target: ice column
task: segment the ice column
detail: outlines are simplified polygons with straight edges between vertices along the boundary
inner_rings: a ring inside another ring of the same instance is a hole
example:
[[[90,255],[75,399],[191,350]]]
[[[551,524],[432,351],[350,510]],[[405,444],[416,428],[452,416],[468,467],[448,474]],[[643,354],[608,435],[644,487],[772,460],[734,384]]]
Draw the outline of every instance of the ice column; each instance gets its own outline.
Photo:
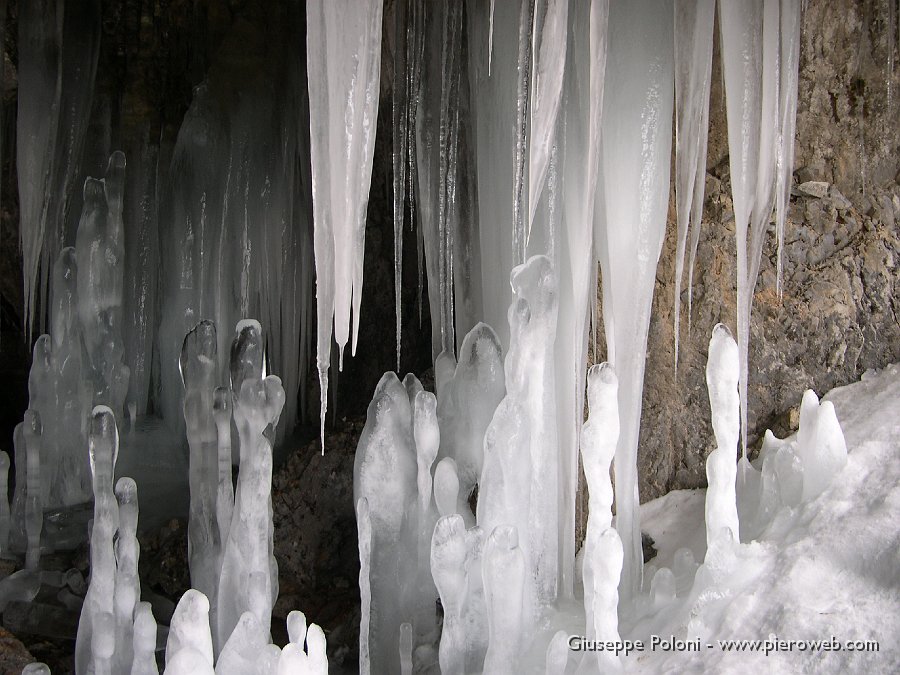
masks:
[[[234,396],[234,418],[240,439],[241,469],[238,479],[233,517],[222,557],[222,569],[218,584],[217,645],[224,644],[243,613],[252,609],[255,601],[262,604],[256,613],[267,637],[272,607],[278,592],[277,566],[273,553],[273,527],[271,505],[272,452],[272,434],[285,402],[285,393],[279,378],[273,375],[263,378],[263,344],[260,324],[253,320],[245,320],[238,323],[231,351],[231,379]],[[263,597],[254,598],[250,582],[254,574],[260,574],[263,582],[259,592]]]
[[[640,589],[642,552],[638,519],[637,452],[647,338],[656,269],[665,231],[669,191],[673,97],[673,9],[670,1],[641,0],[625,3],[611,3],[609,15],[608,50],[602,123],[602,167],[605,214],[594,237],[600,251],[603,291],[603,316],[609,359],[619,375],[620,436],[615,459],[617,530],[623,542],[624,558],[620,588],[621,595],[627,599]]]
[[[202,320],[184,338],[180,361],[180,370],[185,389],[183,411],[190,454],[190,513],[188,527],[188,553],[192,587],[205,594],[210,601],[212,621],[215,621],[216,594],[221,564],[222,542],[217,514],[217,499],[221,482],[222,468],[220,464],[217,423],[214,416],[220,414],[214,410],[214,395],[217,365],[217,338],[214,323]],[[221,430],[230,436],[230,418],[228,427]],[[228,476],[230,481],[230,454]],[[219,425],[225,428],[224,419]]]
[[[317,312],[317,361],[321,391],[321,430],[323,444],[332,330],[339,347],[339,364],[349,337],[352,305],[353,335],[352,349],[355,353],[362,293],[366,213],[371,175],[378,108],[382,25],[382,0],[366,0],[362,3],[346,0],[311,0],[307,5],[307,59],[310,111]]]
[[[381,378],[367,412],[367,420],[357,448],[354,465],[354,498],[357,503],[360,533],[361,577],[368,567],[368,589],[363,587],[363,616],[361,625],[360,672],[400,672],[398,645],[400,624],[407,620],[399,601],[404,583],[397,573],[401,560],[409,554],[402,545],[402,528],[407,508],[416,500],[417,465],[408,392],[395,375],[390,371]],[[367,589],[371,599],[371,609],[365,612]],[[369,664],[363,662],[366,645],[369,653]],[[368,537],[372,537],[366,550],[363,545]],[[368,622],[368,631],[363,630]]]
[[[621,560],[621,542],[611,527],[613,492],[610,476],[610,466],[614,456],[619,434],[619,422],[617,392],[618,380],[612,365],[605,363],[591,367],[587,376],[589,416],[583,427],[581,437],[581,450],[585,475],[589,491],[589,504],[583,569],[584,599],[587,638],[601,640],[618,639],[607,630],[603,632],[599,628],[612,626],[613,633],[617,633],[616,601],[612,601],[612,616],[608,615],[611,598],[617,598],[617,588],[620,571],[613,563],[616,546]]]
[[[25,528],[27,543],[25,562],[25,570],[38,570],[40,566],[41,550],[41,534],[43,523],[43,494],[41,476],[41,440],[42,428],[40,415],[35,411],[27,409],[24,420],[24,437],[26,448],[27,467],[26,472]]]
[[[689,322],[692,296],[692,282],[694,263],[701,225],[705,185],[710,81],[711,79],[715,0],[675,0],[675,101],[676,143],[675,178],[677,234],[675,280],[675,366],[677,371],[680,332],[679,330],[684,259],[690,229],[690,246],[688,296]]]
[[[118,535],[115,543],[116,569],[114,601],[116,629],[115,638],[115,667],[122,672],[127,671],[131,666],[135,656],[132,645],[134,633],[135,607],[140,601],[140,583],[138,571],[139,554],[140,550],[137,538],[138,509],[138,496],[136,482],[128,477],[122,477],[116,482],[115,493],[118,501],[119,517]]]
[[[706,375],[712,421],[717,447],[710,453],[706,463],[708,483],[705,510],[707,545],[711,546],[724,528],[730,529],[734,539],[739,539],[739,525],[736,496],[736,484],[737,472],[736,453],[740,424],[740,403],[737,391],[739,372],[738,348],[728,328],[722,324],[716,324],[710,339]]]
[[[94,499],[94,516],[90,539],[91,580],[83,605],[79,622],[76,643],[75,658],[76,674],[81,675],[89,672],[89,668],[93,668],[95,656],[93,649],[95,634],[100,628],[100,617],[106,615],[113,618],[115,610],[116,563],[113,540],[119,525],[119,511],[113,488],[114,469],[118,450],[118,433],[114,415],[107,406],[99,405],[92,410],[89,440],[90,463],[93,481]],[[115,624],[113,620],[112,628],[114,640]]]

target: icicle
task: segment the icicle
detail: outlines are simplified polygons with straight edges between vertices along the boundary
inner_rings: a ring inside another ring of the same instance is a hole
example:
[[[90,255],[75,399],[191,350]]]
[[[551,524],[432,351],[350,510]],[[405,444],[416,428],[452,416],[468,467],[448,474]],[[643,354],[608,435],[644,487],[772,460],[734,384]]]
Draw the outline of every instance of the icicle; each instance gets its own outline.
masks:
[[[327,406],[327,371],[329,367],[332,323],[341,358],[349,336],[351,314],[353,322],[353,353],[356,347],[362,291],[366,212],[373,157],[379,90],[382,20],[382,0],[369,0],[362,5],[349,0],[313,0],[307,4],[307,59],[310,111],[318,328],[317,364],[320,376],[322,443],[324,448],[324,416]]]
[[[400,0],[396,5],[395,16],[394,79],[392,109],[393,175],[394,288],[396,332],[396,370],[400,371],[402,313],[402,266],[405,205],[405,195],[407,184],[409,141],[408,129],[409,119],[408,108],[410,99],[409,84],[408,42],[410,38],[407,28],[409,24],[408,15],[411,9],[409,0]]]
[[[778,295],[782,294],[783,262],[783,252],[785,228],[788,213],[794,156],[794,143],[798,88],[799,48],[800,40],[801,12],[799,0],[781,0],[780,80],[779,119],[779,132],[777,152],[776,199],[775,205],[776,211],[777,260],[776,271],[776,284]],[[887,80],[890,86],[891,78]]]
[[[556,142],[557,118],[561,105],[566,57],[568,18],[568,3],[563,0],[540,0],[534,16],[534,77],[529,126],[529,176],[528,217],[526,243],[530,238],[539,197],[546,183],[551,151]]]
[[[691,233],[691,275],[695,253],[694,239],[699,240],[705,180],[709,98],[712,58],[715,0],[675,0],[675,100],[676,134],[675,184],[677,225],[677,238],[675,268],[674,319],[674,353],[676,378],[679,352],[681,293],[685,252],[689,229]],[[689,279],[689,316],[691,283]]]
[[[17,167],[20,201],[20,234],[23,258],[25,324],[29,338],[35,319],[39,263],[49,215],[50,199],[50,182],[56,154],[56,139],[59,115],[60,81],[59,74],[63,19],[63,4],[58,0],[35,0],[19,6],[18,64]]]
[[[665,230],[668,201],[673,101],[673,8],[670,2],[643,1],[611,4],[609,16],[609,44],[603,112],[603,160],[605,223],[598,234],[603,280],[603,315],[610,361],[619,375],[619,403],[621,434],[616,452],[615,475],[618,532],[625,550],[619,593],[626,601],[640,589],[642,553],[638,517],[637,452],[647,340],[655,276]]]

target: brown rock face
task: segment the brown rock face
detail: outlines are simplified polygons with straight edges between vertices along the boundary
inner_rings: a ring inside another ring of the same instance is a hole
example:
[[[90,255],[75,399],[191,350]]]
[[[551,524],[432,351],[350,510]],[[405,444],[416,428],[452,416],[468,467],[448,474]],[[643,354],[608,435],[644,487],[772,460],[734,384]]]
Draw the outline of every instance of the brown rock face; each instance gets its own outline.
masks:
[[[899,71],[888,72],[888,47],[898,43],[887,36],[887,10],[878,4],[847,1],[810,3],[803,18],[794,185],[785,237],[783,297],[776,296],[774,224],[765,247],[753,305],[749,359],[749,444],[756,445],[767,427],[782,436],[796,429],[796,415],[791,415],[807,387],[820,393],[858,379],[864,371],[900,360],[897,283],[900,248],[900,200],[897,180],[900,133],[898,110]],[[658,269],[649,339],[639,455],[640,495],[644,502],[672,489],[705,486],[705,458],[714,446],[705,381],[706,348],[713,326],[719,321],[736,328],[735,245],[720,64],[715,53],[710,107],[710,143],[703,228],[694,274],[693,309],[690,330],[687,321],[687,290],[682,291],[681,347],[676,381],[673,350],[675,223],[671,219]],[[799,183],[816,182],[800,191]]]

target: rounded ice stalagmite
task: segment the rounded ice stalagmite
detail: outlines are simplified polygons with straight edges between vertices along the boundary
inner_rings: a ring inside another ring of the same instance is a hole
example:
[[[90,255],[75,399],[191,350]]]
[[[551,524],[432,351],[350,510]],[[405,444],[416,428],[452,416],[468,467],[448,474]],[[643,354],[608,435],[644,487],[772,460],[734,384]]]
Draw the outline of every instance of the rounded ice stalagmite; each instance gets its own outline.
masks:
[[[484,672],[502,674],[519,672],[519,663],[523,638],[522,629],[525,619],[524,614],[523,591],[525,586],[526,564],[515,527],[500,525],[492,531],[485,548],[483,563],[484,590],[489,633],[488,648],[484,664]]]
[[[150,602],[139,602],[135,608],[133,632],[133,659],[131,667],[131,675],[158,675],[158,669],[155,656],[157,637],[157,624],[152,612]]]

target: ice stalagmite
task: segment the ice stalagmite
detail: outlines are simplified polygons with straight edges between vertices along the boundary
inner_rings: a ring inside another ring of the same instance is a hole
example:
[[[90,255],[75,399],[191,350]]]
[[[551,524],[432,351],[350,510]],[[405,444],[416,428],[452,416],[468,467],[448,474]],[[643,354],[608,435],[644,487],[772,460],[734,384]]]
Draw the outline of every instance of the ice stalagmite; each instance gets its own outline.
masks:
[[[358,543],[360,562],[359,585],[361,610],[359,656],[359,670],[361,675],[369,675],[371,671],[371,643],[370,638],[372,593],[371,588],[372,542],[372,527],[368,504],[366,498],[359,498],[356,504],[356,511],[358,531]]]
[[[497,408],[485,434],[484,447],[484,463],[479,484],[477,523],[488,533],[500,526],[512,526],[518,532],[516,548],[524,555],[527,572],[523,597],[526,626],[536,619],[541,606],[556,599],[558,563],[558,463],[554,392],[552,376],[552,340],[556,330],[557,294],[555,274],[548,257],[536,256],[513,270],[510,281],[516,297],[509,310],[511,345],[505,361],[506,395]]]
[[[128,671],[134,659],[133,645],[135,608],[140,601],[140,583],[138,573],[139,554],[140,550],[137,538],[138,508],[138,499],[137,486],[134,480],[128,477],[122,477],[116,482],[115,493],[118,501],[119,515],[119,528],[115,545],[116,569],[114,597],[115,623],[115,668],[122,672]]]
[[[584,562],[584,601],[587,620],[587,637],[593,638],[594,623],[592,618],[593,612],[594,580],[603,584],[595,567],[600,561],[596,548],[599,538],[611,525],[612,518],[613,488],[610,479],[610,468],[615,452],[619,434],[619,421],[617,395],[618,381],[613,367],[607,363],[591,366],[587,379],[589,411],[589,416],[582,429],[581,440],[582,459],[589,492],[588,520]]]
[[[263,604],[256,612],[263,631],[268,636],[271,610],[278,593],[277,565],[273,553],[273,527],[271,505],[272,454],[272,434],[284,405],[285,393],[279,378],[273,375],[263,378],[263,340],[259,323],[254,320],[246,320],[238,323],[231,351],[231,379],[234,396],[234,418],[240,439],[241,469],[238,479],[233,516],[222,556],[222,565],[217,591],[216,644],[223,646],[244,612],[252,610],[254,599],[250,583],[256,574],[263,582],[255,600]]]
[[[465,642],[462,615],[466,586],[465,560],[466,556],[465,525],[462,518],[456,514],[443,516],[438,522],[434,530],[431,549],[431,568],[435,583],[439,593],[444,611],[444,620],[442,628],[439,655],[441,673],[449,675],[465,675]]]
[[[10,507],[8,499],[8,481],[10,466],[10,462],[8,454],[4,451],[0,451],[0,556],[8,554],[9,550],[10,520]]]
[[[722,324],[717,324],[710,340],[706,376],[713,425],[717,446],[709,456],[706,463],[708,483],[705,512],[707,543],[711,547],[713,539],[719,537],[723,529],[730,529],[734,539],[738,540],[739,528],[736,494],[737,466],[736,461],[736,450],[738,442],[740,404],[737,391],[739,370],[738,348],[728,328]]]
[[[212,620],[215,621],[218,578],[221,570],[222,540],[220,536],[217,508],[222,468],[220,463],[217,426],[214,395],[217,365],[217,338],[215,326],[209,321],[202,321],[184,337],[180,361],[180,368],[185,390],[183,408],[190,455],[189,471],[190,503],[188,530],[188,555],[192,586],[206,595],[210,602]],[[224,421],[219,423],[223,431],[230,435],[230,419],[226,432]],[[228,457],[228,477],[230,482],[230,457]]]
[[[41,533],[43,525],[43,489],[41,477],[42,468],[41,457],[42,426],[40,414],[33,410],[27,410],[24,419],[24,434],[27,464],[26,473],[25,528],[27,544],[25,559],[25,570],[39,570],[41,554]]]
[[[93,644],[101,616],[114,617],[115,602],[116,563],[113,540],[119,525],[119,510],[113,487],[113,478],[119,443],[115,417],[107,406],[95,406],[91,416],[90,441],[90,463],[93,481],[94,499],[94,516],[90,539],[91,582],[84,601],[78,626],[75,654],[75,668],[78,675],[87,674],[94,661]]]
[[[620,436],[615,461],[617,528],[625,552],[619,593],[629,599],[641,586],[641,540],[638,520],[637,451],[646,347],[656,268],[665,231],[668,200],[673,102],[673,23],[672,2],[641,1],[610,4],[607,61],[602,124],[602,167],[605,215],[595,236],[600,254],[603,290],[603,314],[609,360],[619,375]]]
[[[352,306],[353,334],[352,348],[355,353],[362,293],[366,211],[371,176],[378,105],[382,24],[382,0],[367,0],[363,2],[313,0],[307,4],[307,59],[310,113],[317,312],[317,364],[320,379],[322,440],[323,444],[332,330],[339,347],[339,361],[349,337]]]
[[[577,457],[578,439],[583,419],[584,384],[587,356],[588,320],[592,312],[587,307],[597,305],[588,299],[596,296],[596,265],[593,240],[594,219],[598,204],[597,191],[600,162],[600,129],[607,50],[608,1],[575,2],[569,15],[568,52],[565,76],[561,147],[561,223],[558,229],[554,263],[559,275],[559,317],[554,348],[559,444],[560,451],[559,500],[563,518],[560,522],[560,587],[562,594],[572,594],[575,550],[575,498],[578,476]]]
[[[492,530],[485,548],[483,566],[484,591],[489,632],[488,647],[484,663],[484,673],[518,673],[524,638],[525,610],[523,594],[529,572],[519,541],[517,530],[512,526],[502,525]]]
[[[693,270],[702,217],[705,185],[709,100],[715,9],[715,0],[675,0],[674,7],[675,28],[675,109],[676,131],[675,188],[676,200],[677,236],[675,266],[675,366],[677,370],[680,335],[681,292],[685,254],[690,232],[690,247],[688,293],[688,314],[691,307]]]
[[[363,612],[362,627],[368,622],[368,631],[361,629],[360,672],[399,672],[399,626],[405,619],[399,600],[404,582],[397,574],[401,561],[407,554],[401,545],[401,532],[406,510],[416,500],[417,465],[408,392],[392,371],[381,378],[367,412],[367,420],[357,448],[354,465],[354,498],[357,504],[360,534],[361,576],[368,567],[368,589],[371,605],[369,612]],[[366,645],[369,653],[369,664],[362,662]],[[364,548],[364,534],[371,538],[368,546]],[[365,591],[364,587],[363,604],[365,609]]]
[[[61,251],[54,267],[52,287],[51,330],[53,344],[52,355],[54,366],[56,408],[50,418],[51,443],[56,446],[57,479],[50,492],[50,505],[60,504],[67,505],[88,501],[92,493],[90,469],[87,450],[87,427],[92,405],[92,390],[82,348],[81,329],[77,311],[77,269],[76,252],[73,247],[66,247]]]
[[[35,297],[37,289],[40,259],[50,208],[50,182],[56,150],[57,127],[59,116],[60,81],[59,74],[63,19],[63,4],[57,0],[37,0],[23,3],[18,16],[18,49],[19,55],[17,75],[19,83],[16,139],[21,221],[20,230],[23,260],[25,323],[30,332],[35,318]]]
[[[131,675],[159,675],[155,656],[157,635],[157,624],[153,616],[149,602],[139,602],[135,608],[133,632],[133,659],[130,671]]]
[[[234,506],[234,488],[232,480],[232,451],[231,432],[232,410],[231,391],[225,387],[218,387],[214,390],[213,413],[217,436],[217,458],[218,478],[215,502],[216,524],[220,548],[227,539],[231,524]],[[221,550],[219,564],[221,566]]]
[[[209,601],[201,592],[191,588],[183,594],[176,607],[171,620],[166,646],[166,673],[172,671],[185,674],[204,671],[213,672],[213,648],[209,620]],[[188,657],[191,664],[196,664],[199,670],[183,669],[177,665],[182,661],[188,661]],[[182,652],[191,656],[182,656]]]

